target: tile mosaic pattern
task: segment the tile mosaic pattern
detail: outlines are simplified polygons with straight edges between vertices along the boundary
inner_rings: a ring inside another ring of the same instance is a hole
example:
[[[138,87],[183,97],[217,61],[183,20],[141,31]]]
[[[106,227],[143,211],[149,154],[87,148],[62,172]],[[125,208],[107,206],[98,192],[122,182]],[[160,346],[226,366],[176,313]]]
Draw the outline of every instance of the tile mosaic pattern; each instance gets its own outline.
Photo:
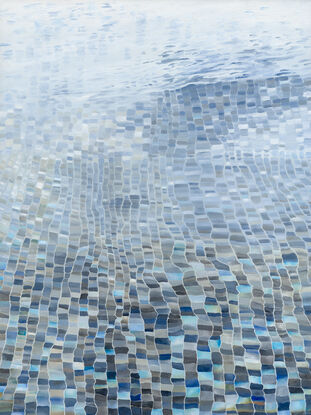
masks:
[[[311,224],[311,177],[310,80],[280,74],[268,79],[194,84],[159,95],[155,100],[102,114],[91,101],[75,106],[69,101],[51,111],[43,101],[33,117],[17,106],[1,114],[1,190],[0,369],[0,414],[109,414],[113,415],[250,414],[311,414],[311,284],[310,280]]]

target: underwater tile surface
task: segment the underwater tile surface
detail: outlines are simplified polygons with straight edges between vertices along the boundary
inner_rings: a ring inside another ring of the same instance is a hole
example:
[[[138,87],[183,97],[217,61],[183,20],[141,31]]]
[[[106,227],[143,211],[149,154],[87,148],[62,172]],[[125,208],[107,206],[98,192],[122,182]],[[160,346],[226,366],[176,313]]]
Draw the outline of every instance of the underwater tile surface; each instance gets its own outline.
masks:
[[[163,1],[153,2],[40,2],[4,0],[1,5],[0,71],[0,414],[107,414],[112,415],[311,414],[311,78],[310,30],[311,3],[306,1],[244,2]]]

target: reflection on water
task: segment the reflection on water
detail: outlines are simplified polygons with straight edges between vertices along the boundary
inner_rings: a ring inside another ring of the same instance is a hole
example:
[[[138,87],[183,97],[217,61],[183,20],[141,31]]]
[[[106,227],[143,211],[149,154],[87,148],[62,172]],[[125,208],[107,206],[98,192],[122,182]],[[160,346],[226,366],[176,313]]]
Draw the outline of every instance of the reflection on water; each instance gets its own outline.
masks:
[[[311,160],[310,102],[311,96],[309,2],[202,2],[50,2],[4,1],[1,5],[0,189],[0,414],[131,414],[135,415],[228,414],[311,414],[310,362],[311,344],[310,226]]]
[[[166,2],[98,2],[64,2],[56,1],[49,3],[18,1],[4,1],[2,5],[1,40],[1,52],[3,60],[1,88],[10,89],[20,96],[49,98],[67,94],[80,97],[98,95],[115,98],[134,96],[140,98],[148,92],[156,92],[183,86],[187,83],[212,78],[219,80],[246,77],[253,79],[270,77],[282,72],[304,75],[310,71],[310,41],[311,29],[309,23],[311,5],[305,1],[277,1],[265,6],[258,2],[230,2],[196,1]]]

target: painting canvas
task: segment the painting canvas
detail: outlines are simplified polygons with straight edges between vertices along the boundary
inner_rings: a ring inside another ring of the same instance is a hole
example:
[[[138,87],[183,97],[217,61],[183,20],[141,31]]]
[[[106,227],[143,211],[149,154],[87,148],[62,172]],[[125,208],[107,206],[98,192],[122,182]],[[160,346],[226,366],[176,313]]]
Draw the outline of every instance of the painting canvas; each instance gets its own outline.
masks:
[[[218,0],[1,0],[0,11],[0,415],[162,415],[311,414],[311,23],[311,2],[307,0],[226,1]]]

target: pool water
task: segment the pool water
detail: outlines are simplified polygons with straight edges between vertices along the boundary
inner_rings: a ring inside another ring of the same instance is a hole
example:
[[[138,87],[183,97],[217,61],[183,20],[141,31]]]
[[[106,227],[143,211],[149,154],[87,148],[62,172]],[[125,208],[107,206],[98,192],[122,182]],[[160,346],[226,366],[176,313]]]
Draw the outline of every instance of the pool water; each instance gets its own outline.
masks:
[[[311,224],[311,142],[310,3],[306,1],[244,2],[183,1],[45,2],[4,0],[1,5],[0,154],[0,414],[130,414],[136,415],[227,414],[311,414],[311,377],[310,368],[311,338],[310,230]]]

